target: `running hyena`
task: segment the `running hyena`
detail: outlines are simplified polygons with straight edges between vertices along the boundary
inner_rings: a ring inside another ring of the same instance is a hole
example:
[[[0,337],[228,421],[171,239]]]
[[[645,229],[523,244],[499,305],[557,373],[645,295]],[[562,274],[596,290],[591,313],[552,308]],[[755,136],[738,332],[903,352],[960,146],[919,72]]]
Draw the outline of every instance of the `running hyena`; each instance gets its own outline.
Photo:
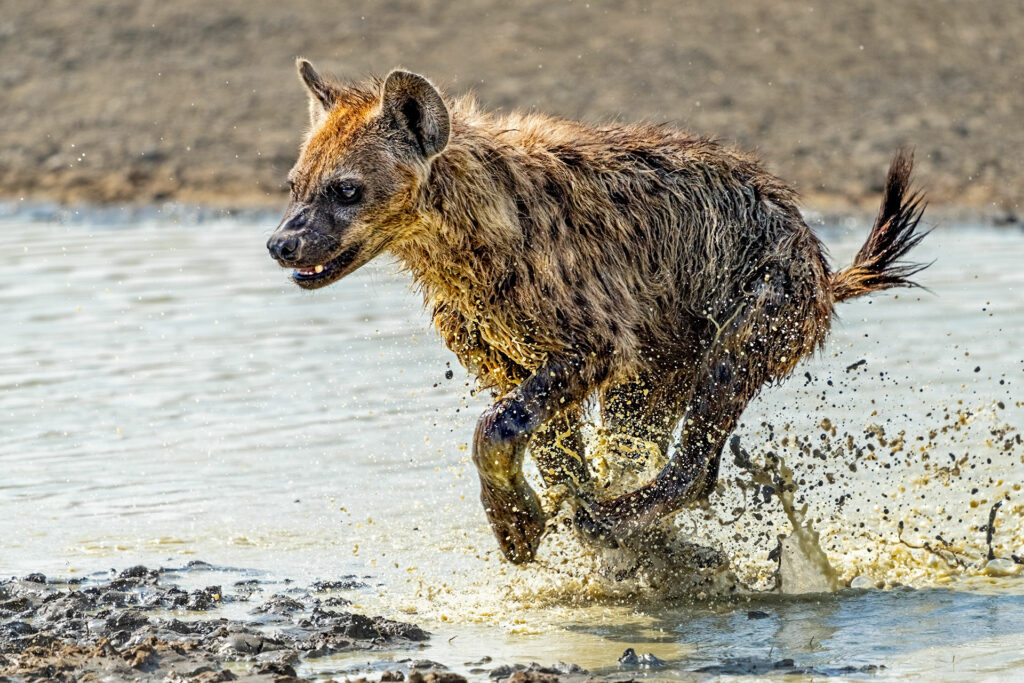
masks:
[[[396,69],[385,78],[347,86],[321,77],[307,61],[299,60],[299,73],[310,93],[311,129],[290,176],[291,200],[281,224],[267,244],[271,254],[307,290],[332,284],[383,252],[393,253],[412,275],[447,346],[496,398],[477,423],[473,446],[484,508],[504,555],[514,563],[532,560],[544,530],[545,515],[521,468],[529,446],[547,483],[577,483],[589,477],[580,434],[582,403],[590,395],[599,397],[604,425],[655,442],[665,453],[675,426],[686,421],[669,463],[655,479],[629,494],[608,500],[582,500],[575,521],[592,537],[618,539],[714,491],[722,447],[748,402],[767,382],[785,377],[826,339],[836,302],[910,282],[919,267],[900,260],[919,240],[920,197],[907,191],[912,157],[900,151],[892,161],[879,214],[852,267],[833,273],[817,238],[801,218],[794,191],[747,154],[666,126],[637,124],[594,126],[536,114],[493,115],[479,110],[470,98],[446,98],[424,77]]]

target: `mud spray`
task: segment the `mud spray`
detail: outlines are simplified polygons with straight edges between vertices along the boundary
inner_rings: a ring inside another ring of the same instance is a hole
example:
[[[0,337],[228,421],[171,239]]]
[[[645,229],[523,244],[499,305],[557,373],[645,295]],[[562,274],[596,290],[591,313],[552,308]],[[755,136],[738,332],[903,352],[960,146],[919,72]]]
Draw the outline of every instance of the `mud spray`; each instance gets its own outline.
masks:
[[[853,588],[931,587],[958,583],[975,586],[989,577],[1013,575],[1024,569],[1024,509],[1020,497],[1024,444],[1016,424],[1024,404],[992,399],[970,408],[958,400],[948,407],[932,400],[916,414],[902,406],[865,414],[863,397],[855,397],[857,385],[870,383],[872,395],[894,381],[883,372],[872,376],[856,363],[843,376],[812,382],[809,373],[799,401],[817,408],[796,418],[787,402],[760,403],[752,412],[758,423],[741,425],[723,454],[722,475],[711,500],[685,510],[617,548],[596,547],[579,534],[572,521],[578,500],[564,488],[543,489],[538,475],[528,470],[549,514],[548,532],[534,564],[514,567],[467,539],[465,553],[487,562],[486,571],[471,570],[447,583],[438,583],[435,572],[408,576],[413,592],[390,596],[385,602],[429,620],[500,625],[512,633],[539,633],[586,613],[614,622],[641,618],[638,609],[681,601],[711,602],[767,593],[806,594]],[[665,465],[665,457],[651,444],[590,424],[585,432],[591,477],[588,493],[600,500],[625,493],[650,480]],[[790,417],[788,421],[762,419],[769,409]]]

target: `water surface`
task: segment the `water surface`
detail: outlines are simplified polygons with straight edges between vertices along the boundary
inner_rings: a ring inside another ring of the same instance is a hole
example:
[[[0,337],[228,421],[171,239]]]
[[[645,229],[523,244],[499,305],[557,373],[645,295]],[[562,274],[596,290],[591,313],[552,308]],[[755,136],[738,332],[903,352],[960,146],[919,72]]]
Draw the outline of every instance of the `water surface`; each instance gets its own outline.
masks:
[[[78,575],[136,564],[179,565],[192,559],[259,572],[270,581],[368,575],[370,587],[351,595],[359,608],[417,622],[436,634],[424,655],[457,668],[488,654],[498,663],[573,661],[595,671],[612,672],[625,647],[655,654],[671,664],[656,675],[755,673],[787,657],[821,675],[845,675],[843,667],[885,666],[870,676],[949,678],[1024,675],[1024,584],[1019,576],[986,576],[988,513],[999,500],[990,552],[1001,559],[1024,555],[1023,450],[1017,430],[1024,426],[1024,233],[1016,229],[942,226],[928,238],[917,257],[936,262],[920,279],[931,291],[906,291],[845,304],[826,350],[752,405],[739,433],[754,457],[779,452],[798,475],[799,499],[839,579],[872,589],[795,596],[758,593],[775,582],[773,549],[790,528],[775,499],[741,513],[757,490],[740,491],[745,476],[725,457],[725,488],[708,510],[683,513],[677,523],[690,539],[725,551],[751,595],[746,597],[680,596],[668,577],[639,573],[614,581],[605,572],[610,558],[589,552],[568,534],[547,539],[536,565],[522,570],[503,563],[484,520],[468,449],[475,417],[486,403],[433,333],[407,280],[386,260],[315,293],[297,290],[262,248],[273,224],[240,219],[168,220],[157,215],[129,222],[102,215],[48,221],[17,213],[1,222],[6,235],[17,235],[0,271],[0,574]],[[842,264],[855,252],[868,226],[827,225],[821,232]],[[352,655],[310,663],[304,672],[356,671],[381,657]],[[862,448],[852,472],[845,447]]]

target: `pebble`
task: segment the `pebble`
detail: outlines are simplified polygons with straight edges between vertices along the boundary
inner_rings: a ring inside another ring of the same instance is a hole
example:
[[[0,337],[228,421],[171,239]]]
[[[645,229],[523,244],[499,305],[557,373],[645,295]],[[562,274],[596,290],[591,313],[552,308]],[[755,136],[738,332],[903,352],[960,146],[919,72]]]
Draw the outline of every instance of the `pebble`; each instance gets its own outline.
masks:
[[[878,586],[876,581],[870,577],[863,575],[859,575],[850,581],[850,587],[857,589],[870,589],[877,588]]]
[[[663,666],[667,663],[650,653],[638,655],[633,648],[627,648],[618,660],[620,666],[644,668],[655,668]]]
[[[986,576],[1010,576],[1018,574],[1024,569],[1024,565],[1018,564],[1014,560],[1007,558],[996,558],[987,562],[982,571]]]

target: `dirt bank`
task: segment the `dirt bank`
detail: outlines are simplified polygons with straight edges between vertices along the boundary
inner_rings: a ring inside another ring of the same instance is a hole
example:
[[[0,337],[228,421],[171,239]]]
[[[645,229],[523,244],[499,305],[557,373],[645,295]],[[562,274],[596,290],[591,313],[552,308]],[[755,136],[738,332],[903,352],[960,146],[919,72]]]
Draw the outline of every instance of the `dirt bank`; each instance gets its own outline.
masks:
[[[523,1],[454,3],[386,0],[369,5],[257,0],[206,1],[58,0],[47,3],[5,3],[0,18],[0,86],[4,91],[0,124],[0,195],[72,202],[147,202],[167,200],[253,206],[279,203],[305,120],[304,97],[294,76],[293,59],[300,53],[344,77],[386,71],[397,65],[421,71],[455,91],[475,90],[488,106],[537,109],[586,120],[631,119],[669,121],[757,148],[773,170],[798,184],[811,205],[821,208],[873,204],[890,155],[899,143],[918,147],[921,177],[935,202],[982,208],[1016,209],[1024,186],[1024,52],[1017,48],[1024,22],[1019,0],[970,3],[941,0],[772,3]]]
[[[305,122],[305,97],[294,76],[293,59],[302,54],[345,77],[385,71],[399,64],[426,73],[453,91],[474,90],[489,107],[538,109],[594,121],[617,118],[670,121],[759,150],[771,169],[797,184],[812,206],[824,208],[873,205],[891,152],[902,143],[917,147],[920,179],[936,202],[1014,211],[1024,188],[1024,54],[1017,44],[1024,27],[1019,0],[966,3],[944,0],[772,3],[669,2],[460,2],[383,0],[369,6],[259,0],[204,1],[56,0],[45,4],[6,2],[0,15],[0,197],[100,202],[178,201],[252,206],[277,204]]]

